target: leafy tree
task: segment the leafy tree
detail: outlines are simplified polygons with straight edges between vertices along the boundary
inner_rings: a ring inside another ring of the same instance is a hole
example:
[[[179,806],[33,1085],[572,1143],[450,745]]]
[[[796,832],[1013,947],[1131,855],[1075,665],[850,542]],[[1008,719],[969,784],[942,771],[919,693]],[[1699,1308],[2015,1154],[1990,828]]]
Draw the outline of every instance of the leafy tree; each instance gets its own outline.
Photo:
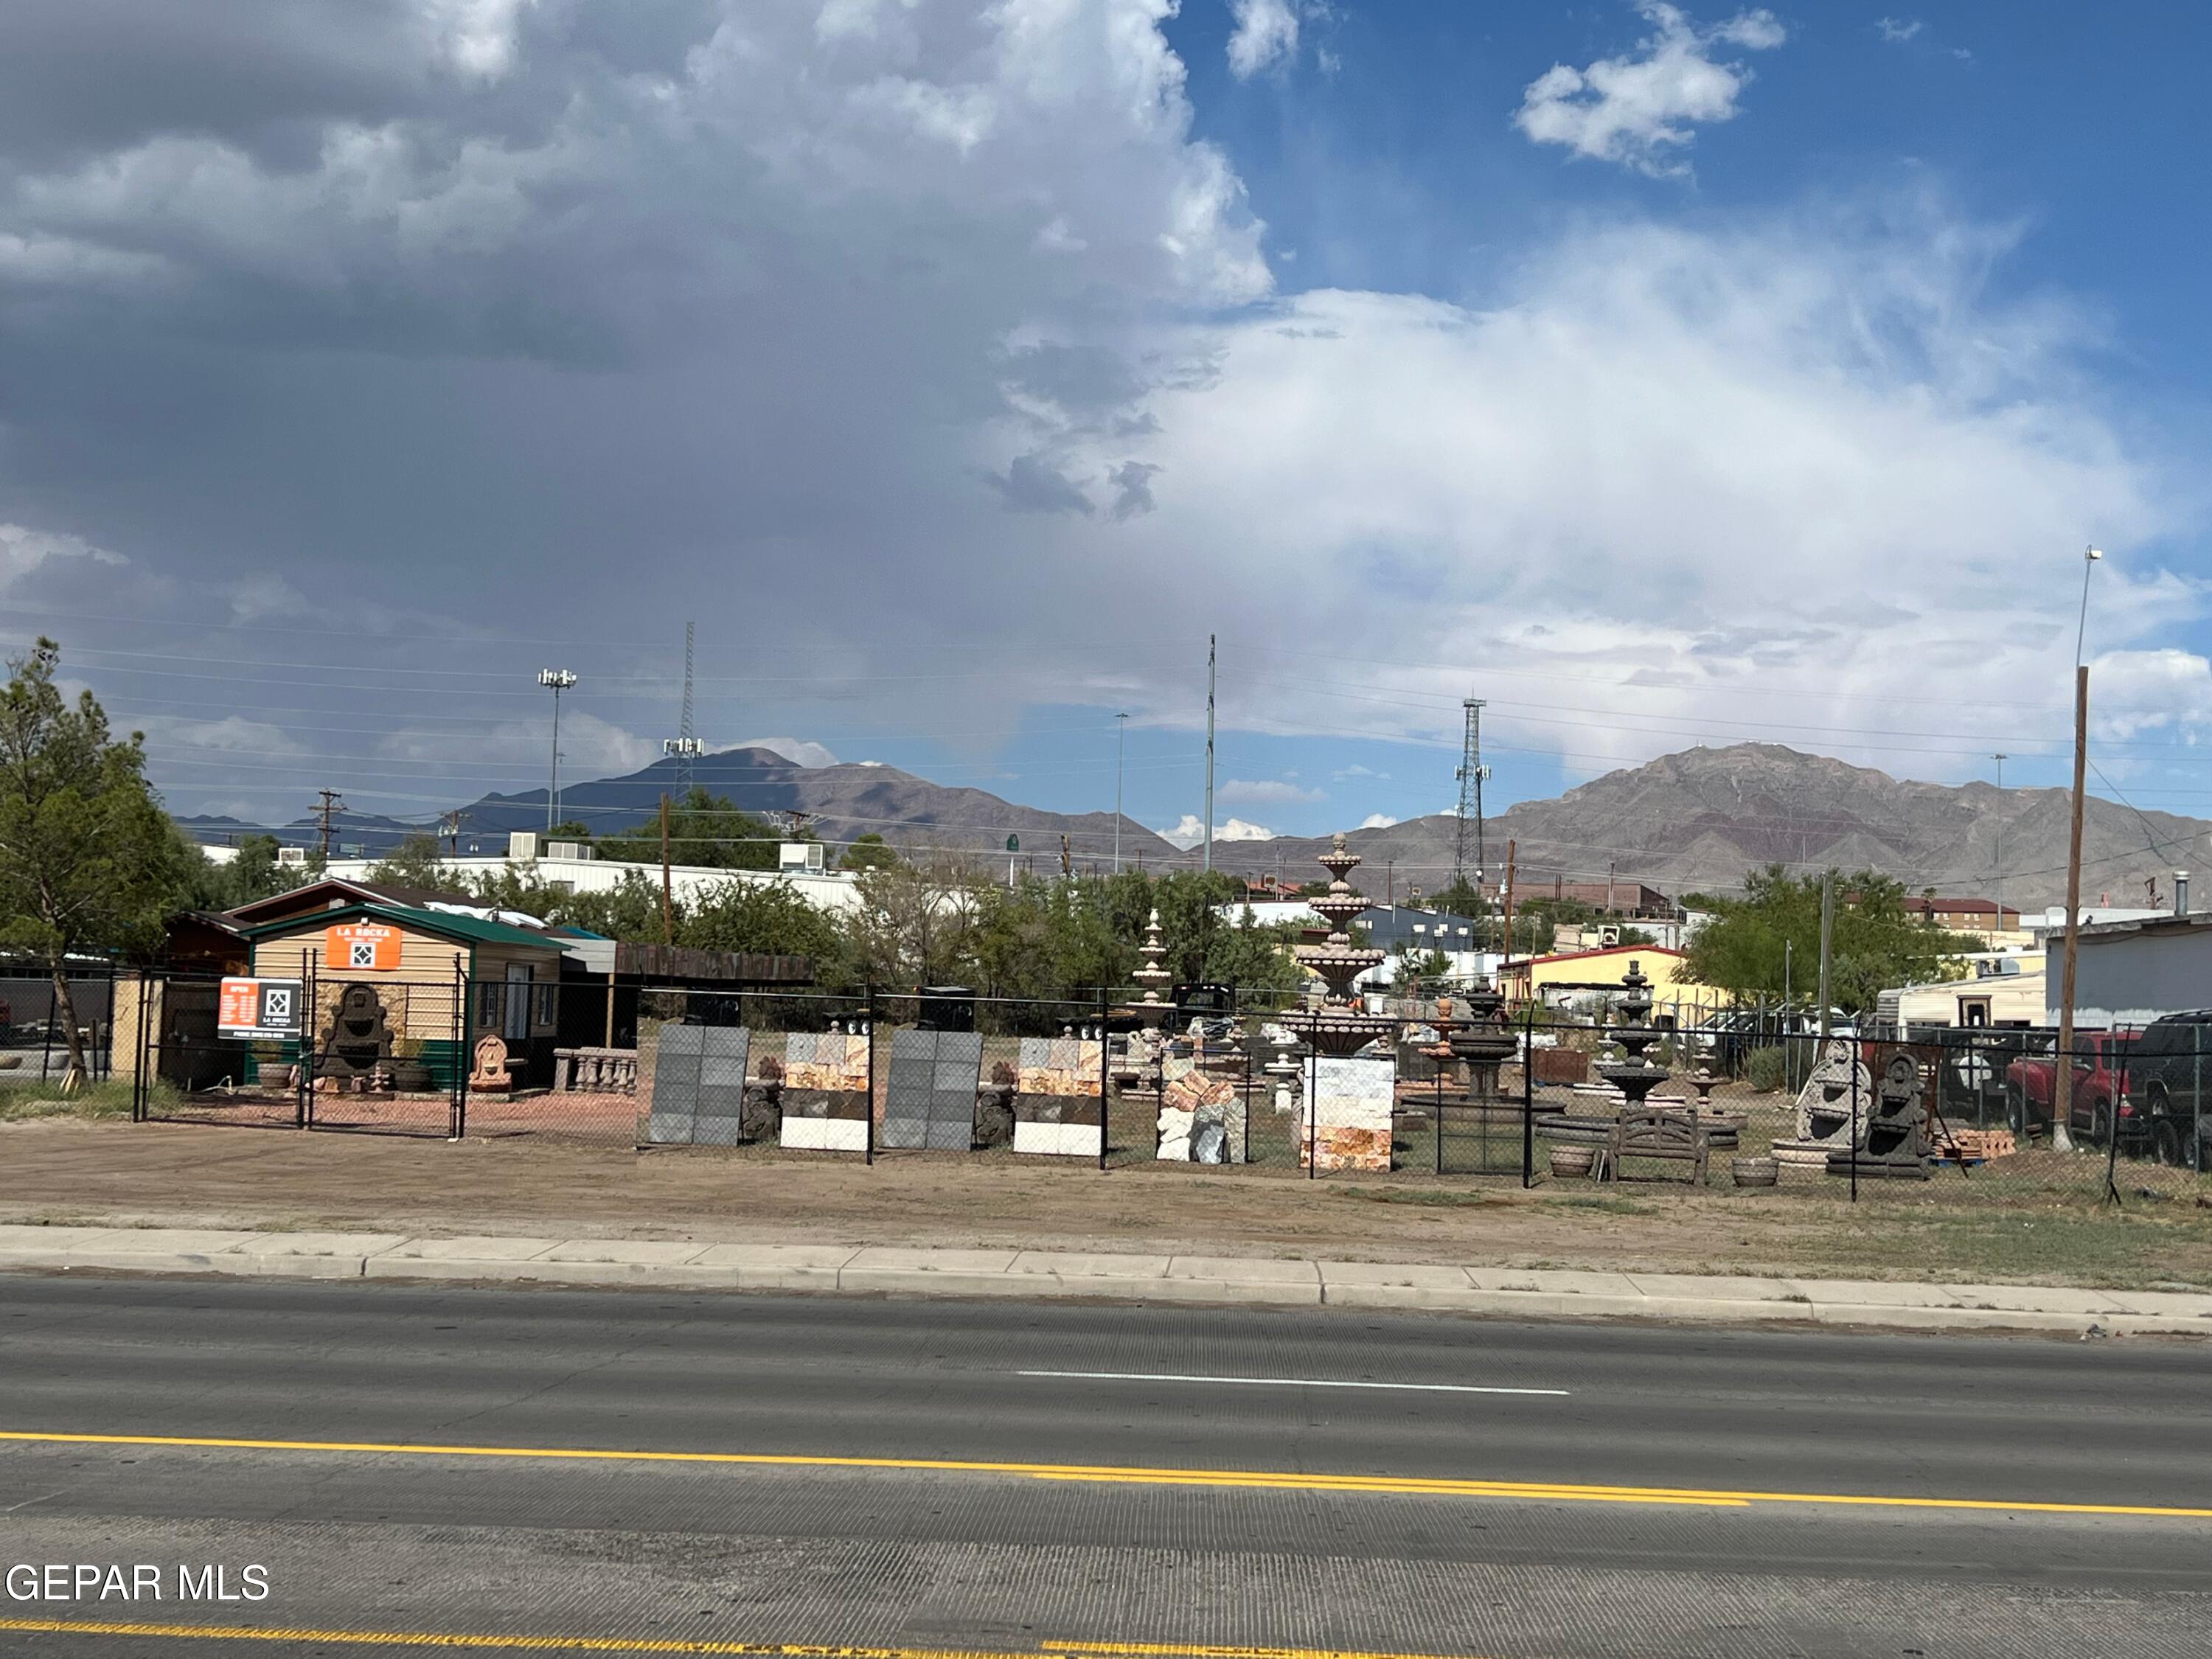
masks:
[[[973,975],[980,884],[972,866],[957,854],[929,851],[890,866],[861,872],[857,881],[859,905],[847,923],[854,967],[868,981],[892,985],[961,982]]]
[[[366,878],[371,882],[413,888],[462,897],[470,895],[469,884],[458,874],[446,868],[436,837],[425,832],[408,836],[381,860],[369,866]]]
[[[11,677],[0,700],[0,945],[36,954],[50,972],[69,1054],[64,1088],[72,1091],[83,1082],[86,1057],[64,965],[73,952],[149,949],[160,939],[162,915],[185,892],[187,866],[180,841],[145,780],[143,733],[113,738],[106,715],[88,690],[70,706],[56,684],[60,649],[42,636],[27,656],[10,661]]]
[[[660,943],[663,939],[661,890],[659,882],[638,869],[625,870],[615,889],[596,891],[573,890],[556,885],[541,872],[506,867],[477,877],[469,896],[486,906],[517,911],[554,924],[572,927],[628,942]],[[672,908],[678,928],[682,927],[684,910],[680,902]]]
[[[1493,905],[1475,884],[1461,876],[1455,878],[1427,901],[1431,908],[1473,920],[1485,919],[1492,914]]]
[[[696,899],[678,930],[678,944],[718,951],[805,955],[814,960],[817,983],[829,988],[841,988],[855,981],[850,942],[834,915],[804,897],[789,881],[752,882],[733,878],[717,884]]]
[[[672,863],[714,868],[775,870],[781,833],[765,820],[737,809],[730,800],[696,785],[672,806],[669,828],[669,852]],[[661,856],[661,837],[658,816],[646,823],[599,837],[595,843],[599,858],[658,865]]]
[[[838,867],[849,872],[886,867],[897,861],[898,854],[878,832],[870,831],[860,835],[847,848],[840,859]]]
[[[981,983],[994,995],[1046,997],[1122,985],[1138,962],[1134,936],[1118,931],[1110,902],[1113,878],[1051,881],[1029,876],[1012,888],[988,886],[979,895],[975,953]]]
[[[1618,944],[1624,945],[1638,945],[1656,946],[1658,943],[1656,937],[1646,929],[1630,926],[1623,926],[1619,929]]]
[[[1748,872],[1742,898],[1705,898],[1699,904],[1713,915],[1687,945],[1680,977],[1743,995],[1780,995],[1784,988],[1785,943],[1795,966],[1790,988],[1801,993],[1817,984],[1822,882],[1818,876],[1796,878],[1778,863]],[[1831,992],[1838,1006],[1855,1012],[1870,1009],[1884,988],[1954,977],[1964,969],[1960,957],[1976,947],[1972,939],[1934,927],[1907,908],[1904,884],[1869,870],[1851,873],[1829,872],[1837,888],[1831,955]]]
[[[1401,945],[1393,964],[1393,984],[1401,993],[1414,993],[1424,981],[1441,979],[1450,971],[1450,962],[1443,953],[1431,948],[1412,949]]]
[[[586,842],[592,841],[593,833],[588,826],[579,821],[569,819],[554,825],[546,834],[546,840]]]

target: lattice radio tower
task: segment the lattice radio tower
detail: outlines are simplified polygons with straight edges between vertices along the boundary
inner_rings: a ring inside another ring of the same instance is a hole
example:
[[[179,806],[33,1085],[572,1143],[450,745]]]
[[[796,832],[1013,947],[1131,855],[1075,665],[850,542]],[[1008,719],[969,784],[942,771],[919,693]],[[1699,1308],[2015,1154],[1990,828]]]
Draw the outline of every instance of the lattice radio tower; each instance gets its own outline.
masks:
[[[1461,787],[1456,815],[1454,877],[1455,885],[1467,878],[1470,815],[1473,820],[1475,880],[1480,886],[1486,861],[1484,843],[1482,786],[1490,770],[1481,764],[1480,748],[1480,711],[1485,705],[1483,699],[1463,699],[1465,719],[1462,761],[1456,774]]]
[[[678,784],[680,794],[687,798],[695,786],[695,758],[703,751],[703,744],[694,733],[694,659],[696,622],[687,621],[684,678],[678,736],[664,742],[664,754],[678,759]]]

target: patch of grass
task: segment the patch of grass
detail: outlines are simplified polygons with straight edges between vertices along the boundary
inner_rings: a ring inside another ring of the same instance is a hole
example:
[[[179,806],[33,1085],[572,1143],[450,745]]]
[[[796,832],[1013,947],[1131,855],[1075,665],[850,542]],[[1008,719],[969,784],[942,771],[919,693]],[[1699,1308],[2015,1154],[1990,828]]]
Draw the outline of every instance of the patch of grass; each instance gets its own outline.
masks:
[[[1659,1213],[1659,1206],[1655,1202],[1625,1197],[1591,1195],[1592,1196],[1553,1197],[1538,1200],[1539,1206],[1545,1209],[1593,1212],[1621,1215],[1646,1216]]]
[[[2118,1210],[2079,1200],[2022,1210],[1975,1210],[1880,1206],[1851,1222],[1806,1237],[1800,1253],[1839,1269],[1869,1271],[1884,1277],[1904,1258],[1939,1268],[1944,1277],[1972,1281],[2069,1281],[2128,1287],[2154,1280],[2196,1288],[2212,1286],[2212,1218],[2195,1211]]]
[[[1342,1196],[1388,1204],[1434,1207],[1477,1207],[1498,1205],[1504,1201],[1493,1194],[1479,1191],[1456,1190],[1430,1188],[1336,1187],[1329,1189]]]
[[[89,1120],[127,1117],[131,1110],[131,1086],[127,1081],[108,1081],[89,1084],[76,1096],[68,1098],[34,1093],[27,1086],[0,1092],[0,1122],[20,1121],[64,1115]]]

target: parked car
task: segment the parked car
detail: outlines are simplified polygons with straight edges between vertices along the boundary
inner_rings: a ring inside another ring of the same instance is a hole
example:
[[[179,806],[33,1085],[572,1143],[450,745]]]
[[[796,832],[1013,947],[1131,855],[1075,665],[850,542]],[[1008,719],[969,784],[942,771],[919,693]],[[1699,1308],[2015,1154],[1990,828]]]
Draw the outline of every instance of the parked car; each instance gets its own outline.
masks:
[[[2138,1104],[2128,1090],[2130,1061],[2137,1046],[2137,1033],[2093,1031],[2076,1034],[2069,1130],[2087,1135],[2093,1144],[2103,1145],[2117,1121],[2123,1143],[2142,1138]],[[2056,1040],[2039,1034],[2035,1052],[2025,1053],[2010,1060],[2002,1072],[2006,1121],[2017,1133],[2048,1127],[2051,1121],[2057,1070]]]
[[[2166,1015],[2147,1025],[2136,1038],[2129,1063],[2129,1094],[2143,1121],[2141,1133],[2152,1154],[2163,1162],[2186,1163],[2201,1170],[2212,1167],[2212,1123],[2203,1108],[2212,1066],[2212,1009]]]

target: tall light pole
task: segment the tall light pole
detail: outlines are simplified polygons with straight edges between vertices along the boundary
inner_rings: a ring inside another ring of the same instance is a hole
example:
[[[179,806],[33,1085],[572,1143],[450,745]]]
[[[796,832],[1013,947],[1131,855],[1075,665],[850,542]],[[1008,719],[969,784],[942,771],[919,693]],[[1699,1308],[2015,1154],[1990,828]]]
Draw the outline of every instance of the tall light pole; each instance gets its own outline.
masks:
[[[558,800],[559,724],[561,692],[574,687],[578,682],[578,677],[571,671],[548,668],[539,671],[538,684],[553,691],[554,701],[551,760],[547,809],[546,828],[549,835],[556,824]]]
[[[2004,876],[2002,842],[2002,799],[1998,804],[1999,815],[1996,834],[1996,911],[1995,920],[1996,930],[2002,933],[2004,908],[2002,903]],[[2006,752],[1997,751],[1991,756],[1996,766],[1996,787],[2002,796],[2002,764],[2008,756]]]
[[[2075,746],[2070,830],[2066,921],[2063,956],[2059,1039],[2053,1074],[2052,1144],[2057,1150],[2071,1150],[2070,1121],[2073,1075],[2073,1046],[2079,927],[2080,880],[2086,787],[2086,757],[2088,672],[2083,655],[2090,572],[2104,555],[2094,545],[2085,548],[2084,574],[2075,663]],[[2117,1115],[2108,1131],[2117,1134]]]
[[[1212,821],[1213,808],[1214,736],[1216,671],[1215,636],[1209,635],[1209,643],[1204,815],[1203,830],[1203,869],[1210,873],[1212,868],[1213,833]]]
[[[1128,715],[1125,711],[1116,714],[1117,733],[1116,787],[1113,861],[1113,870],[1115,876],[1121,872],[1123,768],[1126,738],[1126,724]]]

